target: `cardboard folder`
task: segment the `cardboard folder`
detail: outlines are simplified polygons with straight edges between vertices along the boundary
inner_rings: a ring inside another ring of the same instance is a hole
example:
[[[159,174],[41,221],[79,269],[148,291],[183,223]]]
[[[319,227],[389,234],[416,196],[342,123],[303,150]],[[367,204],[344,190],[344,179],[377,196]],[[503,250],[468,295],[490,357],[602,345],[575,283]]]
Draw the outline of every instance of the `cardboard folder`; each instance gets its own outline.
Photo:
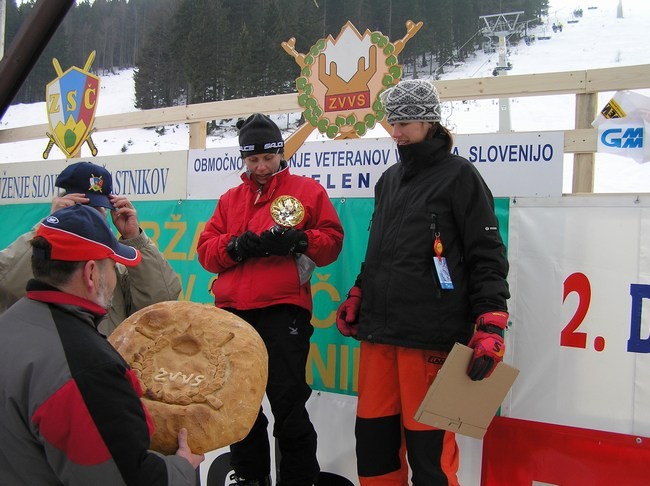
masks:
[[[504,363],[499,363],[489,378],[473,382],[467,375],[467,369],[473,353],[472,348],[456,343],[429,389],[415,415],[415,420],[431,426],[479,439],[483,438],[491,421],[520,371]]]

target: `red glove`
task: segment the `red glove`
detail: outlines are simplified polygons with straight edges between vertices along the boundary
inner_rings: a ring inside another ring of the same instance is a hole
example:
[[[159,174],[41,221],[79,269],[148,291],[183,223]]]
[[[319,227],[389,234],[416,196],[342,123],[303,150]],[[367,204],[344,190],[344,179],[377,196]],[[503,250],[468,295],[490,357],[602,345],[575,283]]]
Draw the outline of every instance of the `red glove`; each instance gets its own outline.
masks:
[[[361,303],[362,293],[361,288],[357,286],[353,286],[348,293],[348,298],[340,305],[337,313],[336,324],[338,329],[342,335],[349,337],[354,337],[357,335],[358,327],[358,315]]]
[[[473,355],[467,370],[467,374],[472,380],[477,381],[489,377],[494,370],[498,363],[502,361],[505,351],[505,346],[503,338],[503,334],[507,324],[508,318],[508,313],[501,311],[484,313],[478,317],[476,323],[476,330],[468,345],[473,351]]]

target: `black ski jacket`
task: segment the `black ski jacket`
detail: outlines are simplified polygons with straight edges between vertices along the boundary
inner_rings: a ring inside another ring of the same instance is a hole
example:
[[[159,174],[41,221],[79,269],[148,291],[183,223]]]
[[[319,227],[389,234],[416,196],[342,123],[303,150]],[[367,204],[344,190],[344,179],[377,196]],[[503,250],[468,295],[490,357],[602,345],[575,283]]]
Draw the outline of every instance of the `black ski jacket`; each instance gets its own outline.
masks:
[[[465,159],[447,151],[447,136],[439,132],[435,138],[416,144],[399,146],[400,162],[391,167],[382,175],[375,188],[375,204],[365,262],[360,278],[362,293],[358,339],[378,343],[414,348],[450,351],[456,341],[466,345],[473,332],[473,324],[477,316],[487,311],[506,311],[509,292],[506,279],[509,267],[503,242],[499,232],[492,194],[475,167]],[[443,289],[435,271],[433,245],[437,233],[443,246],[442,256],[446,259],[454,289]]]

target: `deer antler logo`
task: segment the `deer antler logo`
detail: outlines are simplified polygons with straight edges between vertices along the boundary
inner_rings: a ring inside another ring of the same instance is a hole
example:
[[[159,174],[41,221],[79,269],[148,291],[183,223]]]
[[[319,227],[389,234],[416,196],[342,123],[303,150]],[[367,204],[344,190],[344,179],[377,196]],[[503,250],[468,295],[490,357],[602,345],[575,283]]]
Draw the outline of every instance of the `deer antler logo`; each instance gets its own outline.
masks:
[[[379,100],[379,93],[400,81],[402,69],[396,58],[406,44],[422,27],[422,22],[406,21],[407,34],[393,44],[383,33],[366,30],[362,36],[351,22],[346,23],[335,40],[331,35],[316,42],[305,55],[295,50],[295,37],[282,43],[282,47],[293,57],[302,70],[296,81],[299,105],[304,108],[303,115],[308,122],[290,136],[285,145],[285,156],[290,157],[315,128],[332,139],[357,138],[364,135],[366,131],[385,119],[384,107]]]

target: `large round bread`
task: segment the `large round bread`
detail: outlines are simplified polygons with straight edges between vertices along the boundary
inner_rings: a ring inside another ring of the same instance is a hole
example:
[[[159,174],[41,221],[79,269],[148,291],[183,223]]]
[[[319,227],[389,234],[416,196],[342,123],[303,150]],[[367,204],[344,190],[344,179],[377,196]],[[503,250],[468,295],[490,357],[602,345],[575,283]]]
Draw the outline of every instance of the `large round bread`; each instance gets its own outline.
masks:
[[[183,426],[188,429],[188,443],[193,453],[203,453],[229,445],[242,439],[248,434],[258,414],[265,391],[268,371],[268,356],[264,343],[254,328],[238,316],[213,306],[183,301],[171,301],[154,304],[136,312],[121,323],[108,339],[131,366],[139,378],[143,391],[143,400],[155,426],[151,448],[165,454],[174,454],[178,447],[176,435]]]

